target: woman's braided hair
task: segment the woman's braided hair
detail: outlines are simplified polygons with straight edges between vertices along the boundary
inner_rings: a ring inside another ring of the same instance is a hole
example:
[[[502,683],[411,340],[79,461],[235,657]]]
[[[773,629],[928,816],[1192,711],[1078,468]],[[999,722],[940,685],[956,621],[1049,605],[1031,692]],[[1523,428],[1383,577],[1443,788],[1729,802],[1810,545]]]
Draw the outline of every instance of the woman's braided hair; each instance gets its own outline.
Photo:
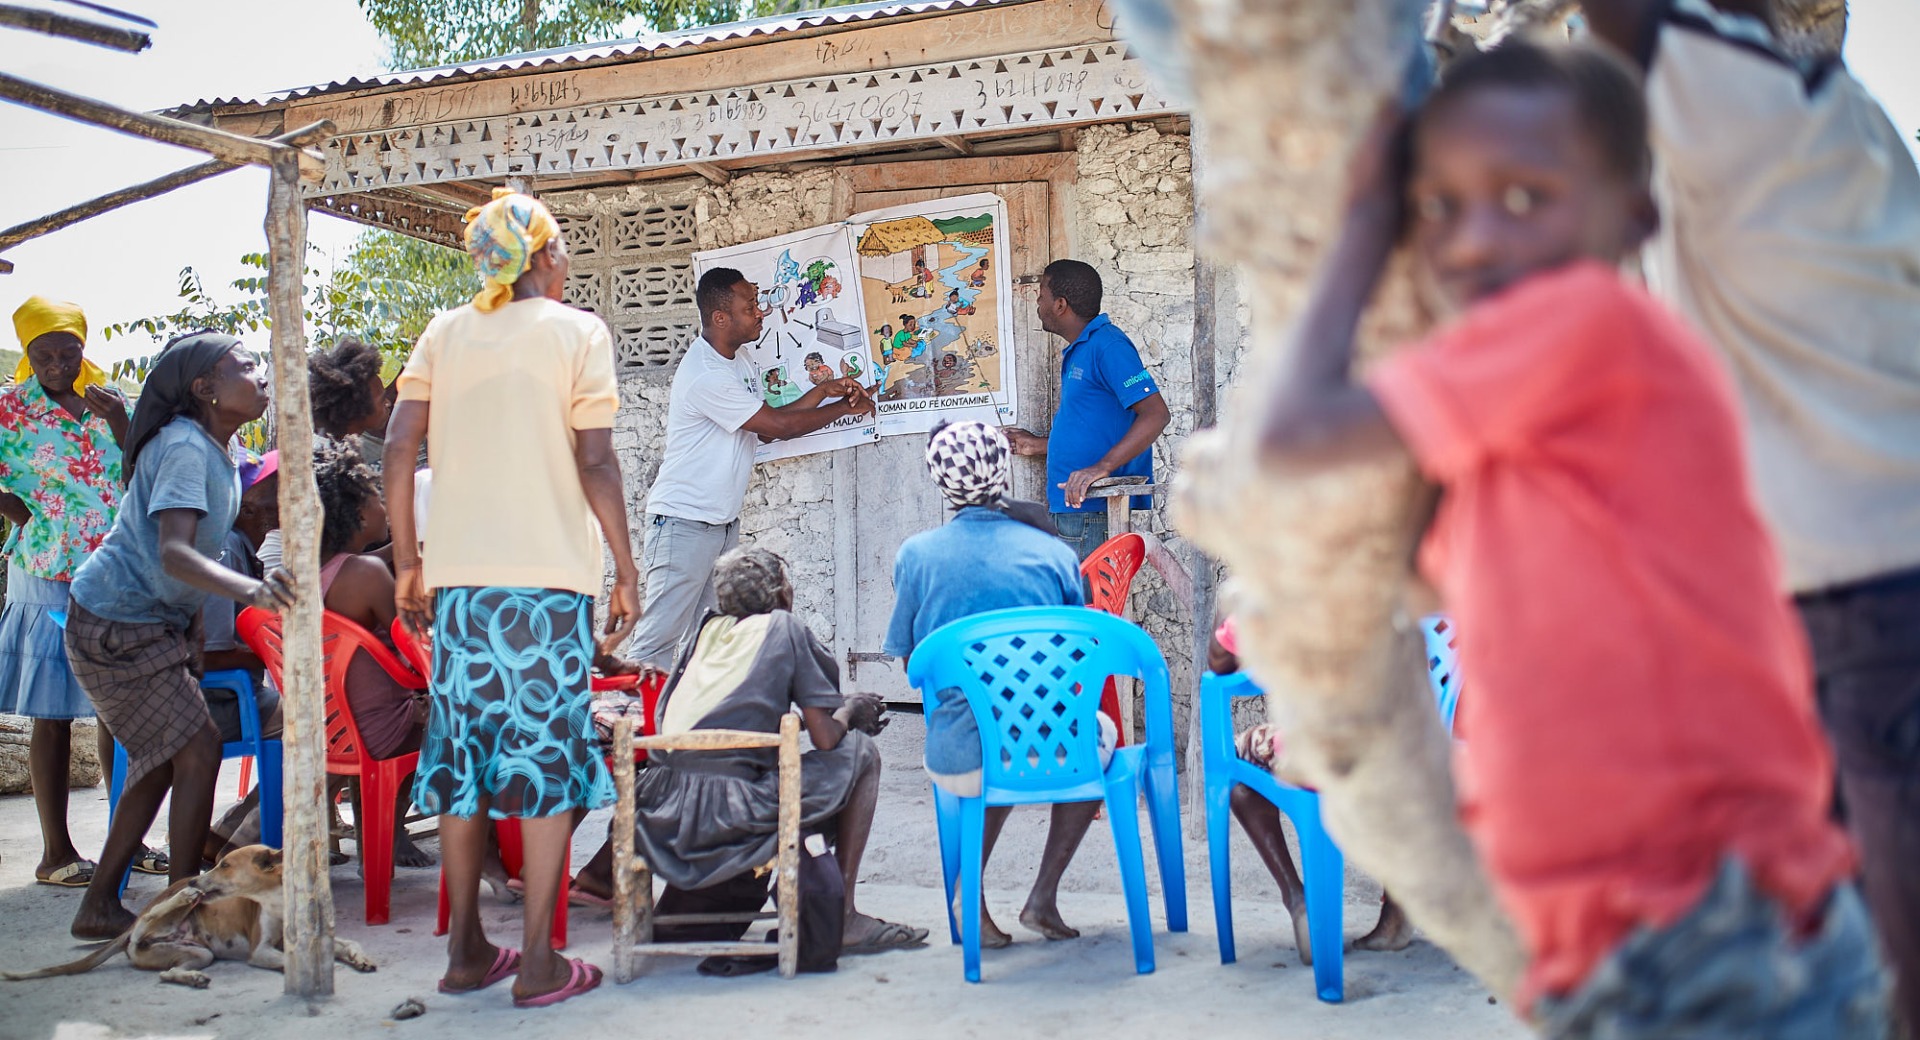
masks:
[[[347,337],[338,341],[331,349],[314,353],[309,358],[309,391],[316,428],[328,432],[344,431],[373,414],[378,406],[377,394],[369,392],[370,384],[381,375],[382,357],[377,349],[355,338]]]
[[[323,562],[343,552],[359,548],[355,543],[362,526],[362,516],[366,503],[381,493],[375,473],[362,459],[355,447],[341,440],[320,436],[315,439],[314,462],[315,476],[323,512],[321,535],[321,558]]]

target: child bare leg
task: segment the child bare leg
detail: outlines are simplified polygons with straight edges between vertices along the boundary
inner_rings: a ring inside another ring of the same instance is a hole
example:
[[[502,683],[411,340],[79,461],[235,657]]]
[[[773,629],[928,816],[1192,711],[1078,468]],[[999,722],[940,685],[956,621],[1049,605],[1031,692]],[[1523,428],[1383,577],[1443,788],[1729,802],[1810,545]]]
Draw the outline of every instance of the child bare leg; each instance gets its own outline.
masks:
[[[1303,883],[1288,849],[1279,811],[1274,805],[1245,786],[1236,786],[1231,793],[1230,802],[1232,811],[1280,889],[1282,899],[1291,916],[1296,944],[1302,964],[1312,966],[1312,953]]]
[[[988,807],[985,812],[982,846],[982,866],[983,872],[1002,829],[1011,811],[1011,806]],[[980,920],[980,943],[983,949],[998,949],[1012,944],[1012,937],[998,926],[990,917],[983,892],[981,897]],[[959,917],[958,904],[956,895],[955,918]]]
[[[1080,933],[1066,924],[1061,917],[1057,905],[1058,886],[1068,865],[1103,803],[1096,801],[1055,804],[1042,861],[1034,886],[1020,915],[1021,924],[1051,940],[1079,938]]]
[[[1378,921],[1371,931],[1354,943],[1355,949],[1380,952],[1392,952],[1406,948],[1412,941],[1413,927],[1400,907],[1392,899],[1390,894],[1383,891],[1381,909]]]

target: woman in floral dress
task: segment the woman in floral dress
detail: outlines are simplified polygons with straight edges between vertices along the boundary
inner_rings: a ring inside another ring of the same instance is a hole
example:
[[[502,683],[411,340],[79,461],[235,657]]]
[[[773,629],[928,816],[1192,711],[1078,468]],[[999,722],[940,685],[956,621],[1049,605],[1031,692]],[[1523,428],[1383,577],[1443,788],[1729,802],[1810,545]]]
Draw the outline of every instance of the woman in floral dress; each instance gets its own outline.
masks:
[[[66,887],[86,887],[95,868],[74,847],[66,824],[72,720],[93,717],[93,708],[70,670],[59,626],[49,614],[67,609],[69,581],[81,562],[98,547],[114,521],[121,490],[121,441],[129,421],[125,399],[106,384],[105,373],[82,357],[87,322],[79,306],[33,297],[12,315],[24,354],[13,383],[0,390],[0,513],[12,522],[4,613],[0,611],[0,708],[34,719],[29,758],[44,852],[34,874],[40,883]],[[147,852],[136,861],[136,868],[165,874],[168,865],[160,854]],[[111,739],[103,725],[98,735],[102,763],[111,762]]]

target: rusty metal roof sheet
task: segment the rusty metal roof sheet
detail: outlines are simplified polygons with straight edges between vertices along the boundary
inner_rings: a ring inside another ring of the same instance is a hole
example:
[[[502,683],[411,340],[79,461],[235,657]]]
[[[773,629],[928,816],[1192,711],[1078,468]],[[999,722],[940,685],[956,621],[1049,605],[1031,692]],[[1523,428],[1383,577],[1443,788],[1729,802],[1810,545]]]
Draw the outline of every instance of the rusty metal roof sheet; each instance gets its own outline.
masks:
[[[212,108],[266,106],[289,100],[371,88],[452,82],[493,73],[619,63],[718,43],[854,23],[864,23],[974,7],[1008,6],[1033,0],[918,0],[914,2],[883,1],[774,16],[613,41],[530,52],[453,65],[391,73],[286,89],[250,98],[231,97],[203,99],[168,110],[176,114],[208,111]]]

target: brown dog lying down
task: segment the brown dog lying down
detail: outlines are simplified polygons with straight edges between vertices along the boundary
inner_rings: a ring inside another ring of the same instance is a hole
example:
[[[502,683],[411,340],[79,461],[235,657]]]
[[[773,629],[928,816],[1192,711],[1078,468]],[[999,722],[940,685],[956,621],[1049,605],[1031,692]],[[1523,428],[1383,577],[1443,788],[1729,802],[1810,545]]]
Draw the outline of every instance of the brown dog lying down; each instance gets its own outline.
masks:
[[[284,968],[283,937],[282,852],[263,845],[251,845],[231,851],[212,869],[197,877],[174,883],[148,904],[126,933],[82,959],[66,964],[23,973],[0,973],[6,980],[24,980],[80,974],[94,969],[124,950],[135,968],[161,972],[160,981],[200,988],[208,987],[212,979],[201,970],[219,959],[244,960],[256,967],[278,971]],[[334,939],[335,960],[357,971],[372,972],[377,965],[351,940]]]

